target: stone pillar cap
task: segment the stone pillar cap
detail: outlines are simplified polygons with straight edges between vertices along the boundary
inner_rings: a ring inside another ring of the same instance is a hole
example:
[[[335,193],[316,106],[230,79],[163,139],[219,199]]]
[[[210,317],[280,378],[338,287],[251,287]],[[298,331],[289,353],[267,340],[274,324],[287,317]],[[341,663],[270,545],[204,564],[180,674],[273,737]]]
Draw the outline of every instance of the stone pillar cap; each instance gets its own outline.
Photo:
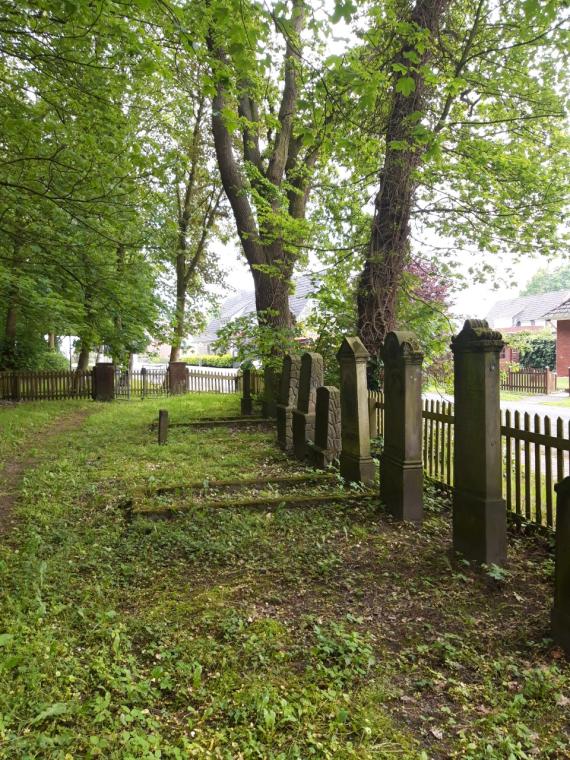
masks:
[[[400,358],[415,361],[421,361],[423,356],[417,336],[412,331],[402,330],[400,331],[392,331],[387,334],[381,352],[382,360],[387,361],[394,360]]]
[[[499,351],[503,348],[504,344],[501,333],[490,328],[486,320],[472,319],[466,320],[460,333],[452,338],[451,346],[452,352],[461,351]]]
[[[369,359],[370,355],[361,340],[356,336],[352,337],[345,337],[342,342],[337,354],[337,358],[339,361],[343,359],[350,358],[365,360]]]

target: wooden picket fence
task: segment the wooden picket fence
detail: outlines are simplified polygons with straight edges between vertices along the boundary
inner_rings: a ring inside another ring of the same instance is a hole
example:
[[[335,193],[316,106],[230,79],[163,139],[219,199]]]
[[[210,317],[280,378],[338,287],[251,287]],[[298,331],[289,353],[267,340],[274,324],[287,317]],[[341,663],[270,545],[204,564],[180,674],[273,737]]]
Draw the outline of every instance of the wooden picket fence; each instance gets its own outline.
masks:
[[[92,393],[92,375],[90,371],[4,371],[0,372],[0,399],[17,401],[24,400],[56,400],[90,398]]]
[[[525,368],[515,371],[509,369],[501,372],[501,390],[534,394],[549,394],[556,391],[556,373],[546,369],[545,370]]]
[[[501,426],[503,465],[503,494],[508,510],[530,522],[551,528],[555,526],[555,498],[554,485],[570,474],[570,421],[505,410],[501,411]],[[454,486],[453,459],[454,429],[454,408],[451,402],[424,399],[422,403],[423,433],[423,461],[425,474],[435,481],[449,487]],[[384,410],[383,392],[370,392],[369,396],[373,403],[371,413],[375,415],[374,423],[381,436],[384,430],[383,410]]]

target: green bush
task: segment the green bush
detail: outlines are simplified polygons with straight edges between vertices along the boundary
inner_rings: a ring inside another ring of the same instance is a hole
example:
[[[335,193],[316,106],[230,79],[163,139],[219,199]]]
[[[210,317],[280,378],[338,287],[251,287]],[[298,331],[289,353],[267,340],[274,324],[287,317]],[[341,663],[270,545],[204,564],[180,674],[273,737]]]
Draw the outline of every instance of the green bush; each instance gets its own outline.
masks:
[[[222,355],[197,355],[185,357],[184,356],[183,361],[192,366],[200,366],[224,368],[230,368],[234,365],[234,360],[231,354],[224,354]]]
[[[548,368],[553,369],[556,364],[556,338],[548,331],[546,330],[539,333],[533,333],[523,332],[516,334],[512,334],[505,336],[506,343],[513,348],[519,350],[520,354],[520,363],[521,367],[526,368],[543,369]]]

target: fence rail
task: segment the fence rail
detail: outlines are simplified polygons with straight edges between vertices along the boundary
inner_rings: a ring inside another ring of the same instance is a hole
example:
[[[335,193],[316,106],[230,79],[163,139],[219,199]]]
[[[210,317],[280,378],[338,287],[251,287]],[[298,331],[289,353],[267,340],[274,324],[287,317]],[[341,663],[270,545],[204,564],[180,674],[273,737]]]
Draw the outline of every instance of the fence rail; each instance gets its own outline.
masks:
[[[4,371],[0,372],[0,400],[60,400],[74,398],[90,398],[92,394],[92,375],[90,371]]]
[[[501,416],[502,453],[503,461],[503,494],[508,510],[534,523],[551,528],[555,527],[555,501],[554,484],[570,474],[570,421],[520,413],[503,410]],[[451,487],[454,485],[453,461],[454,429],[454,408],[451,402],[423,399],[422,406],[423,430],[423,463],[425,473],[435,481]],[[375,406],[375,425],[381,436],[384,429],[384,400],[382,392],[370,392],[369,397]]]
[[[509,369],[501,372],[501,390],[520,392],[525,392],[533,394],[548,394],[556,391],[556,373],[549,370],[531,369],[528,368],[515,371]]]

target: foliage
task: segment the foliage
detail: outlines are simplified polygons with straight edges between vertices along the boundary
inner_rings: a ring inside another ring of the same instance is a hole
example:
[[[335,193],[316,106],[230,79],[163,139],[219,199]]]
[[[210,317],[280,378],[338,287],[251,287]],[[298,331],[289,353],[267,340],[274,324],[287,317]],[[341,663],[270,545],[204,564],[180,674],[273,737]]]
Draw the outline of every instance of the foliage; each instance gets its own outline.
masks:
[[[525,296],[544,293],[559,290],[570,289],[570,265],[560,266],[555,268],[543,267],[537,270],[520,294],[521,296]]]
[[[197,365],[202,366],[224,368],[232,368],[236,360],[234,358],[231,354],[216,355],[212,354],[213,355],[195,355],[183,357],[182,360],[189,365],[195,366]]]
[[[507,339],[508,345],[514,349],[517,349],[520,353],[519,363],[523,367],[533,368],[538,369],[555,368],[556,364],[556,338],[549,330],[545,330],[538,333],[524,332],[509,334]]]

